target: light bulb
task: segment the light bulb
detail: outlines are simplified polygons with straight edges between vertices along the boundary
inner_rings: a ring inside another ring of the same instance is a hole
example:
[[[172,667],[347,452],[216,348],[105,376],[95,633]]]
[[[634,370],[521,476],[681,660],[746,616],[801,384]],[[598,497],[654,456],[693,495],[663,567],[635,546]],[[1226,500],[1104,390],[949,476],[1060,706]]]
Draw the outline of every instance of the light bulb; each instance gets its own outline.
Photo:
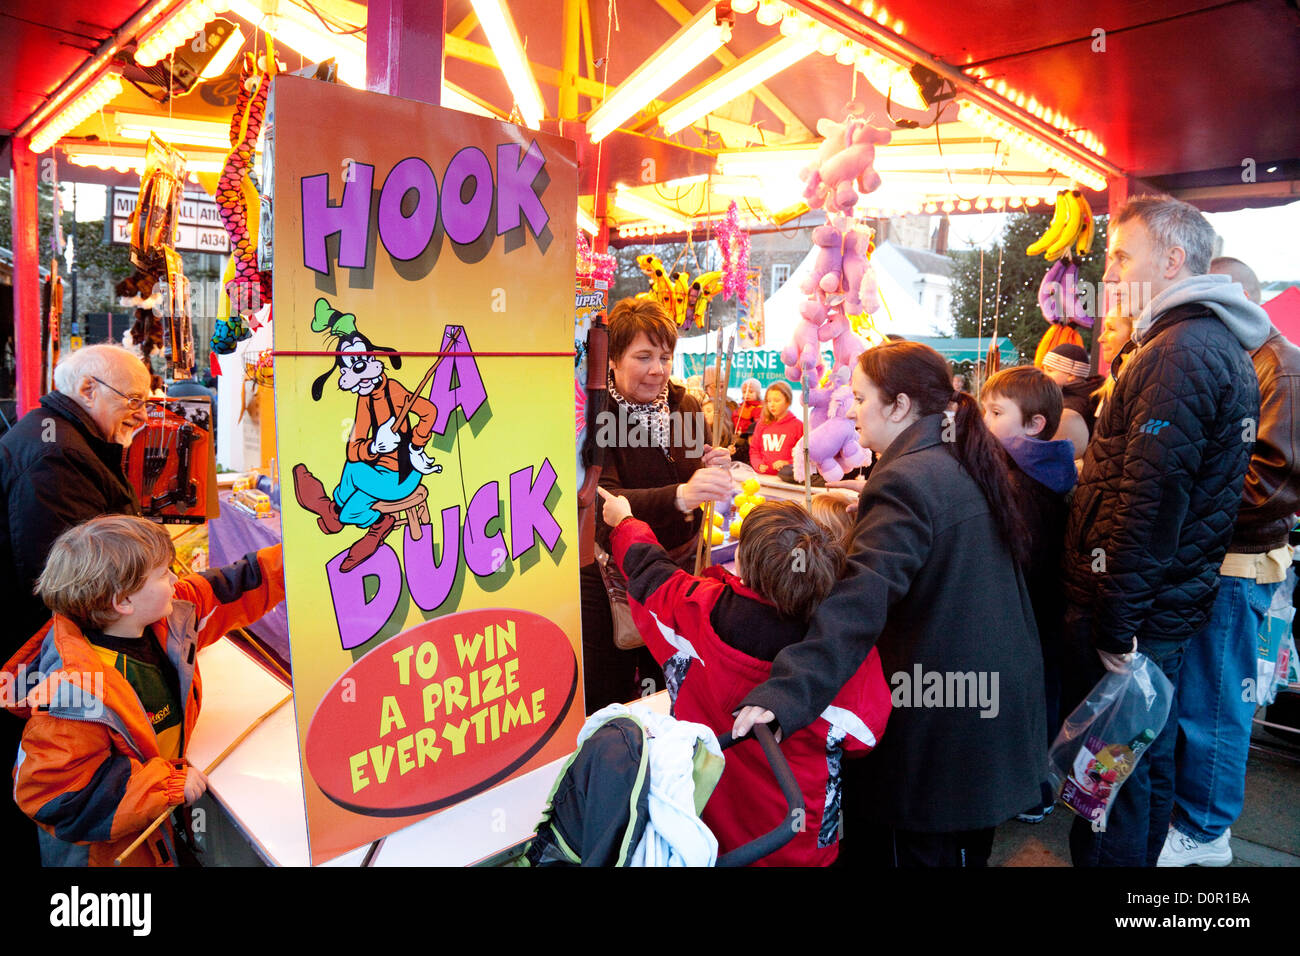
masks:
[[[769,0],[764,0],[760,4],[755,15],[758,23],[768,26],[773,25],[781,21],[782,17],[782,12],[778,4]]]

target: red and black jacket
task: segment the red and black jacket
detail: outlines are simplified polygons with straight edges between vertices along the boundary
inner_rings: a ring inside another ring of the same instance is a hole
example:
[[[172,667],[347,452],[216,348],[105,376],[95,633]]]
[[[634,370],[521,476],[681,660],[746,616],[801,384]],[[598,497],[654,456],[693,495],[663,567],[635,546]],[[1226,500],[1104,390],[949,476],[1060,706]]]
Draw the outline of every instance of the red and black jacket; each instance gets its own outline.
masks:
[[[664,670],[676,718],[705,724],[719,734],[729,730],[744,697],[770,676],[772,659],[785,647],[804,639],[806,622],[781,615],[773,605],[722,568],[710,568],[702,578],[689,575],[672,563],[645,522],[629,517],[611,535],[612,553],[627,577],[630,607],[650,651]],[[837,855],[840,824],[840,762],[843,754],[863,754],[874,748],[884,730],[892,703],[875,650],[817,719],[781,743],[783,751],[802,790],[807,810],[807,827],[786,847],[762,861],[762,865],[808,866],[829,865]],[[726,769],[702,815],[718,839],[721,853],[767,833],[786,814],[785,802],[756,741],[744,740],[727,752]]]

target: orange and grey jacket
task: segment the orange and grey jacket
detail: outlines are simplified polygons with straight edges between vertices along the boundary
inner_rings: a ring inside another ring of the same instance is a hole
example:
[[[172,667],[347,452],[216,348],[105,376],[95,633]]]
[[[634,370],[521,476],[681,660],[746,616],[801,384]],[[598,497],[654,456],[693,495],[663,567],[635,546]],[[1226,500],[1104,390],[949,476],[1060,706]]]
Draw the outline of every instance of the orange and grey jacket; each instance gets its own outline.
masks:
[[[0,698],[5,708],[27,721],[14,770],[14,800],[39,826],[42,863],[46,866],[108,866],[160,813],[184,803],[185,762],[162,759],[155,733],[132,687],[121,673],[106,666],[75,623],[60,614],[41,630],[0,671]],[[256,620],[284,599],[282,552],[277,544],[223,568],[185,576],[176,583],[172,614],[152,626],[144,639],[156,639],[176,669],[184,708],[184,740],[188,743],[200,711],[202,693],[196,653],[232,629]],[[162,826],[123,862],[128,866],[175,865],[177,851],[169,825]]]

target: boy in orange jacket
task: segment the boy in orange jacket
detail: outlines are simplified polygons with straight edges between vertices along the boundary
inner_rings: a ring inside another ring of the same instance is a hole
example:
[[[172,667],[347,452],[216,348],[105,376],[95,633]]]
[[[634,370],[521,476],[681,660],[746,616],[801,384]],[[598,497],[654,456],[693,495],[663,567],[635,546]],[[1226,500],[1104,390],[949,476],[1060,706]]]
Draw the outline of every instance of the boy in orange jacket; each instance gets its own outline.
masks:
[[[197,652],[233,628],[255,621],[284,599],[281,547],[265,549],[227,567],[178,578],[170,571],[175,549],[162,527],[132,516],[102,516],[67,530],[55,541],[36,589],[55,615],[49,625],[29,641],[0,672],[0,696],[6,709],[27,720],[14,772],[14,796],[20,808],[37,823],[44,866],[106,866],[163,812],[197,800],[206,789],[206,777],[183,758],[201,707],[201,683],[196,663]],[[164,825],[122,862],[128,865],[176,865],[175,835]]]

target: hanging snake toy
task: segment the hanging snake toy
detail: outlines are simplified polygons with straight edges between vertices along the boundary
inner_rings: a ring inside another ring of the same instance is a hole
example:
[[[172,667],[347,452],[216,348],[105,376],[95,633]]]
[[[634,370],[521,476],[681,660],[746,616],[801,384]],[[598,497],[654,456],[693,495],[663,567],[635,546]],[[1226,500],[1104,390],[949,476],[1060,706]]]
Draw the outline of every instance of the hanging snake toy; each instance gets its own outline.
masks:
[[[274,51],[268,38],[265,56],[261,61],[255,54],[246,54],[242,66],[239,92],[230,128],[231,148],[219,179],[215,197],[223,224],[230,238],[232,249],[230,262],[223,277],[229,318],[220,318],[213,334],[212,348],[223,355],[232,352],[236,341],[246,338],[251,334],[243,321],[271,299],[270,273],[259,271],[257,262],[259,195],[251,176],[256,143],[265,117],[266,101],[274,69]]]

